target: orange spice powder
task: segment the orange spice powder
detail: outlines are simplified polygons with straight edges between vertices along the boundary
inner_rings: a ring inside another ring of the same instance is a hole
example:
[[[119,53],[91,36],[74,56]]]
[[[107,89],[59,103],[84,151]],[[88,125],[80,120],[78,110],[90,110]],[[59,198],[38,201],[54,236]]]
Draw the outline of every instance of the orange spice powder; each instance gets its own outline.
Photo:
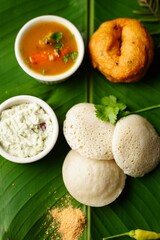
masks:
[[[65,240],[78,240],[78,239],[81,235],[85,227],[86,223],[86,218],[83,212],[78,208],[74,208],[70,206],[68,206],[68,207],[60,209],[58,208],[56,208],[50,211],[50,213],[58,224],[58,231],[60,234],[62,238],[60,239]]]

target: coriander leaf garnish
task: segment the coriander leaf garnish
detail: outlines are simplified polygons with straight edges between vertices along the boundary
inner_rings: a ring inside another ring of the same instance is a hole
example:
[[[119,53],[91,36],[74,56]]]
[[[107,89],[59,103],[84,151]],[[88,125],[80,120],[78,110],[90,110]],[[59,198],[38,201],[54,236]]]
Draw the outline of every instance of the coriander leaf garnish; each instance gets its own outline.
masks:
[[[55,43],[59,43],[63,36],[62,32],[55,32],[51,34],[50,37],[53,41]]]
[[[75,61],[78,55],[78,52],[71,52],[69,55],[71,59],[71,60]]]
[[[65,45],[61,42],[55,44],[55,49],[57,49],[57,50],[63,47]]]
[[[69,54],[66,54],[63,58],[63,62],[67,63],[69,58]]]
[[[96,105],[96,116],[101,119],[101,120],[110,122],[111,124],[115,124],[117,120],[118,108],[109,107],[109,106],[107,107],[103,105]]]
[[[63,62],[66,62],[64,63],[68,62],[69,58],[73,61],[75,61],[78,55],[78,52],[69,52],[71,53],[67,53],[63,58]]]
[[[144,108],[139,110],[133,111],[132,112],[127,110],[127,105],[119,101],[115,96],[111,95],[109,96],[103,97],[101,100],[101,104],[99,105],[95,105],[95,108],[96,116],[103,121],[107,121],[114,125],[120,118],[126,116],[130,114],[136,114],[152,110],[158,108],[160,108],[160,104]]]
[[[101,120],[110,122],[111,124],[115,124],[118,119],[119,121],[119,118],[128,114],[128,111],[126,111],[127,105],[119,101],[118,101],[116,97],[112,95],[111,95],[107,97],[103,97],[101,101],[101,105],[95,105],[96,111],[96,116],[101,119]]]

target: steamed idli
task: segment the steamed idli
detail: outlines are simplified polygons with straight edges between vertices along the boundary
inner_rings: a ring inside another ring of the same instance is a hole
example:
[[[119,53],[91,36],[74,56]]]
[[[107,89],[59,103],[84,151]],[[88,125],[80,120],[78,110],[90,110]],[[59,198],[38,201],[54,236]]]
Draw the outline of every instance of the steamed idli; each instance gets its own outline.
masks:
[[[146,119],[139,115],[133,114],[119,120],[116,125],[115,128],[112,141],[112,149],[115,161],[118,165],[124,172],[124,173],[133,177],[140,177],[153,170],[157,166],[160,161],[160,139],[157,133],[151,124]]]
[[[114,129],[114,126],[108,122],[105,122],[101,120],[96,116],[94,104],[88,103],[79,103],[70,108],[66,115],[66,118],[64,122],[63,128],[63,132],[67,142],[72,149],[77,151],[83,156],[87,158],[94,158],[98,160],[101,159],[109,160],[113,159],[112,148],[112,137]]]
[[[121,193],[125,185],[125,181],[126,177],[123,171],[117,165],[114,160],[107,161],[103,160],[99,161],[92,159],[82,157],[77,151],[71,150],[67,155],[64,161],[62,169],[63,180],[66,187],[68,191],[75,199],[84,204],[90,206],[96,207],[100,207],[108,204],[114,201]]]

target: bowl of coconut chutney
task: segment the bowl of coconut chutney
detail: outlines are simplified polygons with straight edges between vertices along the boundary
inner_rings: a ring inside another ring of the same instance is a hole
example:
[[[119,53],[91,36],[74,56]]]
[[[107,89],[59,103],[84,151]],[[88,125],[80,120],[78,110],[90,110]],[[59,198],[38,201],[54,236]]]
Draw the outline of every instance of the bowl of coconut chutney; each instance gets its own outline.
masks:
[[[26,95],[21,95],[12,97],[3,102],[0,106],[0,155],[6,159],[13,162],[18,163],[29,163],[37,161],[45,157],[53,148],[56,143],[58,137],[59,129],[58,121],[55,113],[51,107],[47,103],[41,99],[34,96]]]

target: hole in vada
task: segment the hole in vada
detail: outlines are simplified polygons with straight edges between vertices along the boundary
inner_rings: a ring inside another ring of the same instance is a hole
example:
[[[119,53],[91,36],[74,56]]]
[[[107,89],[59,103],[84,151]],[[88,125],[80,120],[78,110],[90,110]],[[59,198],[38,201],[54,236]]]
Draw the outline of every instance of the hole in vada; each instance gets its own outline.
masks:
[[[98,69],[107,79],[113,82],[134,82],[138,81],[143,78],[152,62],[154,54],[154,50],[153,41],[151,36],[147,30],[139,21],[135,19],[123,18],[118,18],[118,19],[107,21],[101,24],[97,30],[91,37],[89,44],[89,52],[93,66],[93,67]],[[132,62],[128,61],[131,60]]]
[[[110,41],[110,43],[107,48],[106,51],[108,51],[109,54],[110,52],[110,56],[114,55],[119,57],[120,55],[121,57],[121,53],[122,37],[122,28],[121,26],[116,24],[116,26],[115,24],[113,28],[115,31],[114,30],[113,35]]]

